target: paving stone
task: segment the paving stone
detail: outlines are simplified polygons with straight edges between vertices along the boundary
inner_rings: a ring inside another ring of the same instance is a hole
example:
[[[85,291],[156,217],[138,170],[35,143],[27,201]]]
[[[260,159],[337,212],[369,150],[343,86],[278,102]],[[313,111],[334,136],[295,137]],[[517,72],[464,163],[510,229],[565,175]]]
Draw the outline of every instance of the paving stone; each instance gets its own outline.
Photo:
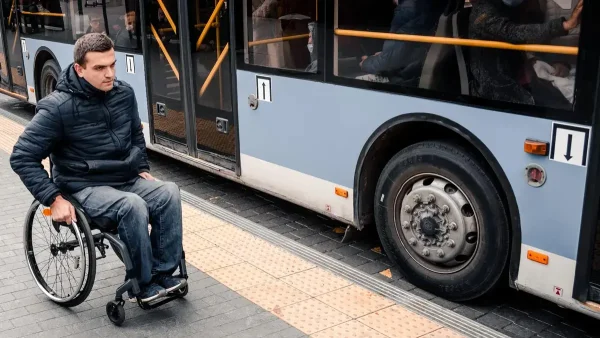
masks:
[[[498,330],[503,328],[512,324],[510,321],[493,313],[488,313],[478,318],[477,317],[477,321],[487,326]]]

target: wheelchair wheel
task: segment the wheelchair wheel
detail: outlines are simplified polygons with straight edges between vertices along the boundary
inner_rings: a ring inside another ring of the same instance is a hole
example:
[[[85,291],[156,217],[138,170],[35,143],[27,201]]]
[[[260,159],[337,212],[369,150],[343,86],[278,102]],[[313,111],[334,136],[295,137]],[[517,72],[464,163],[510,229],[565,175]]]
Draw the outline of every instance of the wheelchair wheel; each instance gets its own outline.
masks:
[[[85,300],[91,291],[94,283],[96,270],[96,257],[94,241],[90,228],[83,213],[75,207],[77,222],[69,225],[52,222],[49,208],[43,206],[38,201],[34,201],[31,206],[26,217],[24,231],[24,245],[26,260],[31,273],[41,291],[54,302],[66,307],[77,306]]]

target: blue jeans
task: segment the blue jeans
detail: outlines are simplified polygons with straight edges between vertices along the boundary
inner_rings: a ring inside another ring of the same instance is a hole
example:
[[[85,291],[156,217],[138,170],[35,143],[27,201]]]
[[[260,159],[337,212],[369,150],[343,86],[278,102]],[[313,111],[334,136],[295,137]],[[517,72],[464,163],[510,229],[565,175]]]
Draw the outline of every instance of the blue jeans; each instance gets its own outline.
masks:
[[[133,274],[128,276],[137,278],[141,287],[150,283],[154,275],[163,274],[172,275],[178,267],[182,256],[182,216],[180,192],[178,186],[171,182],[148,181],[140,177],[132,183],[116,187],[102,186],[86,188],[72,195],[83,207],[91,219],[107,219],[118,225],[118,231],[119,237],[127,247],[134,266]],[[150,235],[148,231],[148,223],[152,226]]]

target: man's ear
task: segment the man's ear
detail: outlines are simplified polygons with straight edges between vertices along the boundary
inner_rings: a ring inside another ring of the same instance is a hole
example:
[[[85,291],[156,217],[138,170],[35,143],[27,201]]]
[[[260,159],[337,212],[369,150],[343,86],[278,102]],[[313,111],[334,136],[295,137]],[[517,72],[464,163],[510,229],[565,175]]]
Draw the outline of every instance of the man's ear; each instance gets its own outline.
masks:
[[[76,63],[74,65],[75,70],[79,77],[83,77],[83,69],[84,69],[80,64]]]

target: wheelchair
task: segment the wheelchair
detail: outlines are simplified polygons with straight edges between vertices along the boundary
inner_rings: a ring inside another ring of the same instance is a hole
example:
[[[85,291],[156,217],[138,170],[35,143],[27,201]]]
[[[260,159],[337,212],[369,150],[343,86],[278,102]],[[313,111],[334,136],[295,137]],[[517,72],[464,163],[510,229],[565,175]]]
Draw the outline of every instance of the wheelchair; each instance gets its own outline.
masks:
[[[103,241],[107,240],[125,267],[127,277],[133,273],[133,265],[125,244],[118,238],[117,225],[91,220],[77,201],[70,197],[63,195],[75,208],[77,221],[69,225],[52,221],[50,208],[45,207],[34,200],[26,216],[23,237],[27,264],[36,283],[42,292],[54,302],[65,307],[74,307],[86,300],[93,288],[96,271],[96,260],[106,258],[106,250],[111,247]],[[117,288],[114,300],[109,301],[106,306],[106,314],[113,324],[120,326],[125,320],[124,300],[123,294],[131,291],[136,297],[137,304],[144,310],[154,309],[171,301],[187,296],[189,284],[150,302],[142,302],[138,296],[140,289],[137,279],[126,277],[124,283]],[[188,279],[185,260],[185,251],[178,268],[180,278]],[[68,269],[73,271],[70,275],[62,276]],[[97,258],[96,249],[101,254]]]

